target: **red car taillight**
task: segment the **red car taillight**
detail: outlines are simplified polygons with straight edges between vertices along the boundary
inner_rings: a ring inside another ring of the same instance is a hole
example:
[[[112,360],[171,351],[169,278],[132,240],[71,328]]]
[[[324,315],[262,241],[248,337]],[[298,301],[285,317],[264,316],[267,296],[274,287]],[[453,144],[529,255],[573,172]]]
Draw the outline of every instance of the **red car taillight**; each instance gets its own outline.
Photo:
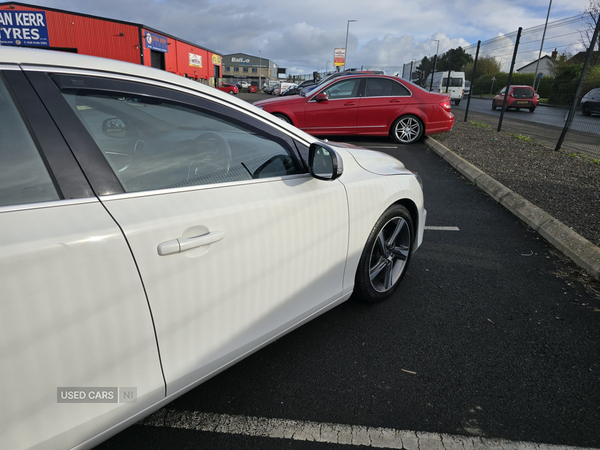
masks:
[[[447,111],[450,112],[451,110],[451,104],[449,96],[448,98],[447,98],[438,104]]]

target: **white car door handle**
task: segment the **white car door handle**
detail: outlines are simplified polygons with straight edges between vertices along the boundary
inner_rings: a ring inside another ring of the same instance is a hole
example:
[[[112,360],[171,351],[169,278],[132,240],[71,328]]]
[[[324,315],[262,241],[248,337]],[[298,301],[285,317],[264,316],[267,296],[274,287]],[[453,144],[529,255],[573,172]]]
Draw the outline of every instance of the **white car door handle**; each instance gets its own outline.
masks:
[[[216,231],[194,237],[174,239],[159,244],[157,249],[160,256],[178,253],[217,242],[224,238],[225,233],[221,231]]]

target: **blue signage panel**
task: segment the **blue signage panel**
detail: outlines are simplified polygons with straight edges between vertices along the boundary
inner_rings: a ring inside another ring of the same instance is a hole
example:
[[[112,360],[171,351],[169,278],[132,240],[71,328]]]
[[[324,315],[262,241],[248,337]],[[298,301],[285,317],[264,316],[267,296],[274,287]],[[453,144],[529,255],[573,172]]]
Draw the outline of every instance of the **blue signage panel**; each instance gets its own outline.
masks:
[[[145,31],[145,42],[146,48],[162,52],[168,52],[168,41],[165,37],[152,33],[148,31]]]
[[[2,45],[33,46],[50,46],[45,11],[6,11],[2,10],[0,13],[0,42]]]

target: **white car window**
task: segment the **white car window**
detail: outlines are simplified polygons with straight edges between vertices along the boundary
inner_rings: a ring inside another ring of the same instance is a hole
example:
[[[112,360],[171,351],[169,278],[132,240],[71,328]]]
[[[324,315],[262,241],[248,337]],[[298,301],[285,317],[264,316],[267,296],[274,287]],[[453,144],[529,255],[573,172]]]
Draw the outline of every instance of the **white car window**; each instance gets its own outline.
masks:
[[[0,206],[31,203],[56,200],[60,198],[41,156],[20,114],[4,84],[0,78]]]
[[[111,166],[126,192],[132,192],[247,180],[257,178],[274,177],[301,173],[287,149],[275,142],[225,118],[189,106],[154,98],[102,91],[78,90],[63,90],[63,95],[87,128]]]

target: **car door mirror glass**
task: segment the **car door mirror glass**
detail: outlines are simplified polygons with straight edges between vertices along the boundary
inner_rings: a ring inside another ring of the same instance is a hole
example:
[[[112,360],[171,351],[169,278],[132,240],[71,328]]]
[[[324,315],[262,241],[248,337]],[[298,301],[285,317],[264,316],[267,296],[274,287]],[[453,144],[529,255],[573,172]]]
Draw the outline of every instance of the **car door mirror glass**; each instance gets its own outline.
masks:
[[[115,138],[123,138],[127,137],[128,127],[122,119],[116,117],[112,117],[114,118],[104,119],[102,126],[102,131],[104,135]]]
[[[331,181],[339,177],[343,172],[342,160],[334,150],[330,147],[321,143],[312,143],[309,149],[309,169],[312,176],[318,179]]]

